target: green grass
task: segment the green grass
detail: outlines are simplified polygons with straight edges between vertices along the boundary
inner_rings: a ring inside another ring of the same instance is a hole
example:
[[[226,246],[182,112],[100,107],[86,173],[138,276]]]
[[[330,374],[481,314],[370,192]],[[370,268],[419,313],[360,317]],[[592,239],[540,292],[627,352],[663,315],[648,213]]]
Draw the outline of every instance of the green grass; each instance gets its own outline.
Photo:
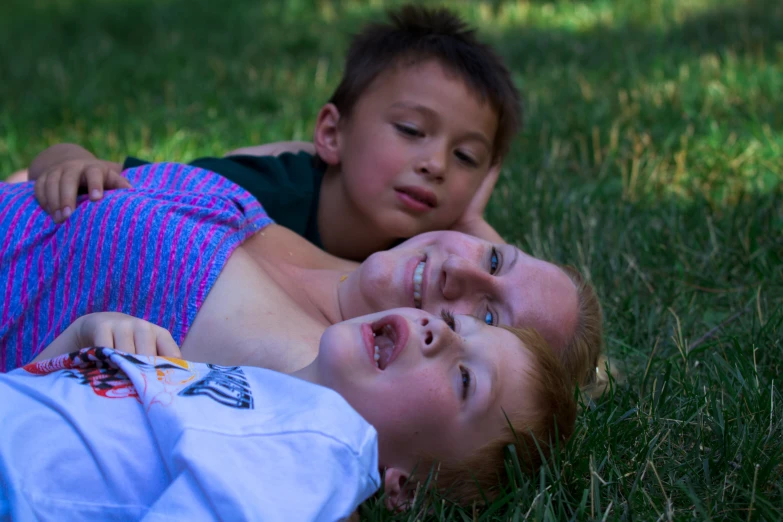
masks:
[[[415,521],[429,511],[434,520],[683,520],[778,520],[783,518],[783,381],[783,188],[783,3],[771,0],[609,0],[529,2],[462,2],[453,4],[508,60],[526,100],[526,127],[515,143],[487,216],[506,238],[538,256],[576,265],[596,284],[604,304],[608,355],[622,368],[626,378],[584,410],[571,443],[538,477],[518,477],[519,487],[484,511],[461,511],[438,503],[397,517]],[[337,82],[350,31],[396,2],[307,0],[213,2],[205,0],[9,0],[0,8],[0,175],[26,166],[41,149],[57,141],[79,141],[103,157],[120,159],[125,155],[184,160],[268,141],[309,138],[315,115]],[[395,519],[372,500],[361,508],[366,520]]]

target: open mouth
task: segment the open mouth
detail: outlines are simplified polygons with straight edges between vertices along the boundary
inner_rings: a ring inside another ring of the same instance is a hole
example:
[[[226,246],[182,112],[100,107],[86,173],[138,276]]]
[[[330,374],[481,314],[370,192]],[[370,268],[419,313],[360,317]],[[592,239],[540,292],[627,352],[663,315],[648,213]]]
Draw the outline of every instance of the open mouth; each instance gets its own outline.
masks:
[[[418,309],[422,309],[422,297],[423,277],[424,271],[426,264],[426,259],[419,262],[414,271],[413,280],[413,287],[414,307]]]
[[[375,322],[371,326],[374,344],[374,359],[377,367],[381,370],[385,370],[388,366],[399,354],[407,343],[408,331],[407,325],[401,317],[397,316],[389,316]]]

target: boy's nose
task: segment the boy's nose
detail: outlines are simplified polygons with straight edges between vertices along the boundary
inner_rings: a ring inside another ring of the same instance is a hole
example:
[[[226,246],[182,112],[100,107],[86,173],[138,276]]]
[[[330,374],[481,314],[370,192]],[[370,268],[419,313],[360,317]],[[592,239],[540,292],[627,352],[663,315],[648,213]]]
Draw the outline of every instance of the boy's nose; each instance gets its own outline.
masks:
[[[459,256],[451,255],[444,262],[442,266],[443,275],[441,281],[441,289],[444,299],[452,301],[459,299],[467,295],[476,295],[485,290],[488,284],[487,275],[481,268]]]
[[[447,159],[447,152],[443,146],[432,146],[427,152],[419,161],[416,167],[416,172],[425,177],[430,181],[436,183],[442,183],[445,179],[445,174]]]
[[[422,335],[422,352],[425,357],[435,357],[450,350],[456,346],[454,337],[450,328],[446,323],[444,319],[436,317],[425,319],[421,319],[420,323]]]

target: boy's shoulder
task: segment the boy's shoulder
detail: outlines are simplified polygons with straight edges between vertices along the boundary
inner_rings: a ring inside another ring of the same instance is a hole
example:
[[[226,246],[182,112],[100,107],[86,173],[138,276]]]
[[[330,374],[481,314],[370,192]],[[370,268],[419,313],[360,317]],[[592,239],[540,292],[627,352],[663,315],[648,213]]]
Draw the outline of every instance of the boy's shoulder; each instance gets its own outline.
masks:
[[[229,156],[222,158],[202,158],[195,160],[192,164],[218,173],[230,179],[234,173],[239,174],[240,169],[259,175],[269,183],[274,183],[281,188],[290,188],[298,192],[314,190],[320,183],[324,170],[313,155],[305,152],[293,153],[286,153],[274,156],[238,155]]]
[[[196,160],[193,164],[218,173],[245,189],[257,199],[276,223],[292,230],[320,248],[322,244],[318,228],[317,218],[321,185],[325,170],[315,156],[305,152],[285,153],[275,156],[262,156],[240,155],[223,158],[208,158]]]

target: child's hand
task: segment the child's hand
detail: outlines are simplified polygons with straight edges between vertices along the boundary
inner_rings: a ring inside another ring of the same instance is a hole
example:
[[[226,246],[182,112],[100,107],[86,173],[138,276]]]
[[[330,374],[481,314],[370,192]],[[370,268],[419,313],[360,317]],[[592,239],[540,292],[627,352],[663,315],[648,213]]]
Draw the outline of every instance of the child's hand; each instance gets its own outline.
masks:
[[[113,348],[125,352],[153,356],[158,355],[177,358],[181,358],[181,352],[168,330],[144,320],[121,313],[113,312],[100,312],[83,316],[76,320],[69,328],[74,328],[74,342],[78,345],[78,349],[86,347],[96,346]]]
[[[85,348],[94,346],[114,348],[119,351],[152,356],[157,355],[176,358],[181,358],[180,349],[167,330],[151,323],[122,313],[112,312],[100,312],[79,317],[44,350],[33,361],[48,359]]]
[[[112,162],[95,159],[73,159],[56,164],[38,176],[34,184],[35,197],[43,209],[50,214],[56,223],[60,223],[69,217],[75,208],[77,194],[80,187],[86,187],[90,200],[95,201],[102,199],[104,190],[131,188],[130,182],[120,174],[119,165]]]
[[[500,167],[499,163],[490,168],[485,178],[479,187],[465,210],[452,228],[456,230],[461,230],[469,228],[476,223],[483,221],[484,211],[499,177]]]

